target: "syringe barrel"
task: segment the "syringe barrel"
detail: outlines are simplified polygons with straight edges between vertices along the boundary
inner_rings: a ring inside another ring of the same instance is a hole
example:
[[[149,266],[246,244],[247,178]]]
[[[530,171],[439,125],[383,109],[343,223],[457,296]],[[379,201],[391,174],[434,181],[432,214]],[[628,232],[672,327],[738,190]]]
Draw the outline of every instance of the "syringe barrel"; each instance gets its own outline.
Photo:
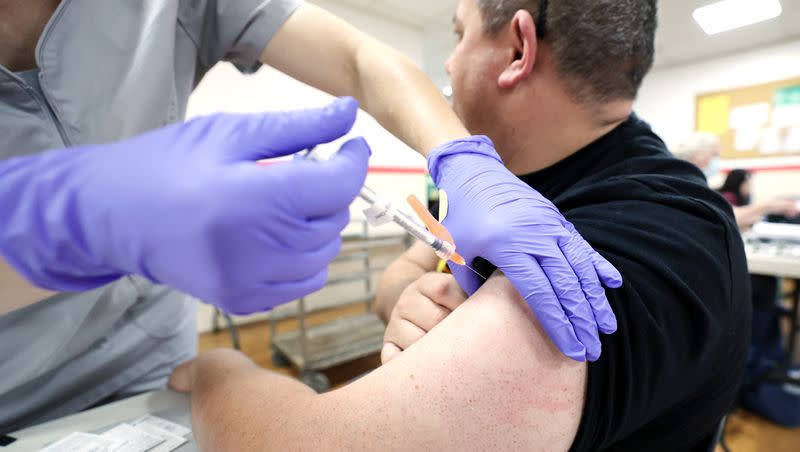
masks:
[[[370,205],[380,205],[392,216],[392,220],[410,234],[427,244],[433,246],[434,241],[439,240],[422,226],[418,224],[405,214],[398,210],[391,207],[390,203],[382,199],[368,186],[364,185],[360,191],[359,196]]]
[[[438,238],[423,226],[419,224],[402,212],[396,209],[391,209],[392,218],[394,222],[400,226],[410,234],[424,243],[432,247],[438,257],[444,260],[449,260],[451,256],[455,253],[455,249],[453,245]],[[380,197],[371,189],[365,185],[358,195],[371,206],[379,203],[388,205],[388,203],[381,203]]]
[[[435,243],[439,239],[422,226],[415,222],[402,212],[395,210],[393,213],[393,218],[396,224],[400,225],[404,229],[410,234],[425,243],[433,247]]]
[[[454,245],[448,242],[437,239],[439,241],[439,245],[432,245],[436,255],[442,260],[449,261],[455,252],[455,248]]]

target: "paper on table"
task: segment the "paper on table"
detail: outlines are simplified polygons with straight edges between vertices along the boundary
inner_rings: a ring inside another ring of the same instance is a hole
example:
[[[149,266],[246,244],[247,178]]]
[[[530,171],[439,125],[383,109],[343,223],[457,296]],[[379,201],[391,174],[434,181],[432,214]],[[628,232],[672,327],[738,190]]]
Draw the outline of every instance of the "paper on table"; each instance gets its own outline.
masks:
[[[120,444],[116,441],[96,435],[79,432],[74,432],[47,447],[40,450],[40,452],[107,452]]]
[[[109,451],[111,452],[146,452],[165,441],[158,437],[136,428],[129,424],[120,424],[102,434],[102,438],[107,438],[113,440],[121,441],[121,444]]]
[[[149,451],[147,452],[170,452],[179,447],[187,441],[187,439],[160,428],[153,424],[147,422],[143,422],[136,425],[135,428],[160,438],[163,442]]]
[[[176,435],[184,437],[191,433],[190,429],[178,424],[159,417],[148,414],[133,421],[129,424],[136,426],[141,423],[146,422]]]
[[[800,225],[777,223],[771,223],[762,221],[754,224],[751,229],[750,233],[752,237],[764,239],[781,240],[796,240],[800,239]]]

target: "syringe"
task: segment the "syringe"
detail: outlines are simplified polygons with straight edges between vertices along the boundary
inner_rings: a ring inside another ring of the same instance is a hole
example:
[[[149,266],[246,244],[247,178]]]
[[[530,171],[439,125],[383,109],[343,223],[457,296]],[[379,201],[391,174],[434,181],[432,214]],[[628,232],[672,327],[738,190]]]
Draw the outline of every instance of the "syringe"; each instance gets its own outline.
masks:
[[[463,257],[456,252],[456,248],[454,244],[437,236],[405,214],[392,206],[391,202],[381,197],[372,189],[364,184],[358,196],[371,206],[364,212],[373,223],[373,226],[393,222],[402,228],[411,235],[431,247],[439,258],[466,267],[484,280],[487,278],[468,265]],[[314,146],[300,155],[300,158],[319,161],[323,159],[314,152]]]
[[[459,265],[466,265],[465,261],[455,250],[455,246],[451,243],[437,237],[423,226],[417,223],[407,215],[392,206],[390,202],[382,198],[372,189],[364,185],[359,193],[359,197],[369,204],[374,210],[372,214],[375,218],[390,217],[391,221],[403,228],[404,230],[424,243],[431,246],[437,256],[446,261],[451,261]]]

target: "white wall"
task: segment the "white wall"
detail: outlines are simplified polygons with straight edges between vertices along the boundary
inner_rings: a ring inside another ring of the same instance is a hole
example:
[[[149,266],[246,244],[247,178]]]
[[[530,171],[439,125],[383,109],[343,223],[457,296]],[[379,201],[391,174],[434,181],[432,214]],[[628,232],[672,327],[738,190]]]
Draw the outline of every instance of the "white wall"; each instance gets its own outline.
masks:
[[[199,85],[189,100],[188,111],[189,117],[221,111],[238,112],[248,112],[304,108],[324,105],[333,97],[299,82],[271,68],[265,66],[254,74],[246,76],[241,74],[230,64],[222,63],[211,69]],[[367,182],[371,188],[400,207],[405,207],[405,197],[413,193],[424,202],[427,198],[425,169],[426,165],[425,159],[384,130],[371,116],[361,111],[350,136],[365,136],[373,151],[370,161],[371,170]],[[396,22],[329,0],[313,0],[314,3],[330,11],[356,27],[401,51],[421,67],[424,61],[424,38],[422,29]],[[198,327],[201,332],[207,330],[210,324],[210,308],[204,306],[199,310]],[[403,231],[391,224],[369,231],[375,235],[399,234]],[[357,199],[350,210],[354,219],[363,217],[361,212],[367,205]],[[395,169],[406,170],[395,173],[386,171]]]
[[[699,62],[654,70],[645,80],[635,107],[638,114],[652,125],[654,129],[672,148],[694,131],[696,95],[705,93],[787,79],[800,76],[800,39],[781,44],[758,48],[745,52]],[[755,196],[762,199],[780,195],[800,194],[800,170],[763,172],[754,177]],[[745,167],[754,169],[760,166],[800,166],[800,157],[789,158],[734,160],[723,161],[723,168]]]
[[[437,87],[441,88],[450,85],[450,80],[444,68],[444,64],[455,46],[457,40],[453,30],[453,26],[451,22],[435,21],[425,26],[424,33],[425,44],[424,65],[425,71]]]

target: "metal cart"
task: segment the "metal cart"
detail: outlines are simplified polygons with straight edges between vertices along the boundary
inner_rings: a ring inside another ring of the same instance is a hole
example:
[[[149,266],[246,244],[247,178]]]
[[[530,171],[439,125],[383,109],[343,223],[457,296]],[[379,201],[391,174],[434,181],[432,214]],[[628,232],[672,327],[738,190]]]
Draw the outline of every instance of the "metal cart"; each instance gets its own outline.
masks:
[[[361,221],[361,233],[344,236],[342,248],[339,255],[332,264],[345,262],[362,261],[361,269],[356,273],[330,279],[325,287],[361,281],[363,285],[363,291],[351,297],[340,299],[328,297],[302,298],[297,301],[274,309],[269,316],[269,322],[273,365],[280,367],[296,367],[300,372],[302,381],[319,393],[329,389],[330,383],[327,377],[319,371],[376,353],[381,350],[385,325],[371,309],[375,295],[371,278],[372,273],[385,268],[371,266],[371,251],[377,248],[406,245],[408,239],[404,237],[369,238],[367,221]],[[361,303],[366,307],[363,313],[344,317],[314,326],[308,326],[307,321],[310,314]],[[277,321],[296,317],[299,325],[298,330],[277,333]]]
[[[211,333],[218,333],[220,330],[219,322],[221,317],[223,319],[231,337],[233,349],[241,350],[238,329],[235,323],[230,315],[215,307],[212,315],[211,324]]]

